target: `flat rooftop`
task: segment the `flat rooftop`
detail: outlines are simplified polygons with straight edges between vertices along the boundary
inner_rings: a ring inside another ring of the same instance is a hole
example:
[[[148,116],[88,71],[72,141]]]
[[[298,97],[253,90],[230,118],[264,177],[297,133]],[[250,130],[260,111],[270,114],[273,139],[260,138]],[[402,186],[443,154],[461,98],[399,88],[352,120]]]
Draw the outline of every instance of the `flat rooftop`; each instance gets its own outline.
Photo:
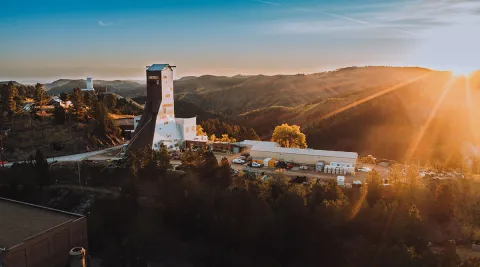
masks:
[[[0,247],[5,247],[8,249],[22,243],[24,240],[67,222],[76,220],[84,216],[39,206],[3,198],[0,198]]]

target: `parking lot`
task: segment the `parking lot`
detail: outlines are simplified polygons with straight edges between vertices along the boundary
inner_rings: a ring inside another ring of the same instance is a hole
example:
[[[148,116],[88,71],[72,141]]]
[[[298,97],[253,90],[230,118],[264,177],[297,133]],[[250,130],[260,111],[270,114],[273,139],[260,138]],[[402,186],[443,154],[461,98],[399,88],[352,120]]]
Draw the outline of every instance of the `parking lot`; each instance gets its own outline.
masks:
[[[256,171],[267,175],[270,174],[280,173],[284,175],[291,176],[307,176],[307,180],[316,179],[325,180],[334,179],[338,178],[336,174],[329,174],[321,172],[310,170],[300,170],[298,166],[296,166],[289,170],[279,170],[279,168],[268,168],[270,167],[255,168],[249,167],[245,164],[238,164],[232,163],[232,160],[240,156],[242,154],[230,154],[230,155],[219,153],[215,153],[216,157],[219,162],[224,156],[228,159],[231,164],[231,167],[236,170],[243,170],[247,168],[252,171]],[[364,183],[369,173],[361,172],[356,172],[354,176],[352,175],[345,175],[345,183],[351,183],[355,180],[358,180]],[[371,169],[375,169],[381,176],[386,178],[388,174],[388,167],[380,166],[372,164],[362,164],[363,166]],[[248,151],[244,152],[242,153],[248,153]]]

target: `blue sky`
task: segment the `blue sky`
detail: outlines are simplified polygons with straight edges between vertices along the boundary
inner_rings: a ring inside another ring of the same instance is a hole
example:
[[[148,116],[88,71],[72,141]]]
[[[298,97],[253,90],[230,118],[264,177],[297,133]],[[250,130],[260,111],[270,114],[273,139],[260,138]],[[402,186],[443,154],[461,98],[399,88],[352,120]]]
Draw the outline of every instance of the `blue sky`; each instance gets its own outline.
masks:
[[[310,73],[354,65],[414,65],[465,72],[480,68],[480,0],[340,0],[333,1],[293,0],[276,1],[258,0],[215,0],[97,1],[7,0],[0,3],[1,14],[0,19],[0,80],[49,81],[61,78],[80,78],[88,75],[98,79],[143,79],[145,66],[154,63],[170,63],[178,66],[177,76],[210,74],[223,75],[247,74]]]

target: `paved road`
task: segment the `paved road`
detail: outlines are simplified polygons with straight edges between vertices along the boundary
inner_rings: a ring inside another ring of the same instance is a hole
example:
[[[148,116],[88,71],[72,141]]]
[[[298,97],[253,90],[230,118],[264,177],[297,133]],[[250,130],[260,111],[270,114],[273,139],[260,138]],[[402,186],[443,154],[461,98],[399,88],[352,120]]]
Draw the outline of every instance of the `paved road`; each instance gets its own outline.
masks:
[[[105,153],[118,149],[122,148],[123,144],[118,146],[112,147],[106,149],[83,153],[70,155],[56,157],[54,158],[47,158],[47,162],[52,162],[56,161],[61,162],[71,162],[80,161],[84,159],[88,159],[90,157],[96,156]],[[9,164],[5,164],[5,167],[9,167],[14,163],[7,163]],[[108,157],[111,158],[113,157]]]

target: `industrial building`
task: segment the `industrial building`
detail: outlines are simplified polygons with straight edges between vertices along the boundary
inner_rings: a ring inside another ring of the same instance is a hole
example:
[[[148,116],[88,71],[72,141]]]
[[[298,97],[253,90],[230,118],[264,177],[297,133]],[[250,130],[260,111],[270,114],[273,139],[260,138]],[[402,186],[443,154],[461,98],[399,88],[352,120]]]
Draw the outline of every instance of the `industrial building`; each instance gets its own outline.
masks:
[[[87,227],[87,221],[84,216],[43,207],[7,199],[0,198],[0,266],[15,267],[61,267],[68,266],[70,261],[70,252],[72,248],[77,247],[88,248]]]
[[[183,146],[186,140],[197,141],[207,141],[207,136],[196,136],[196,117],[190,118],[175,118],[174,109],[174,97],[173,82],[174,66],[167,64],[154,64],[147,67],[146,73],[147,79],[147,100],[142,117],[134,117],[134,135],[127,148],[127,151],[144,147],[147,145],[152,146],[152,149],[158,150],[162,144],[171,149],[175,149]]]
[[[80,89],[83,91],[94,91],[93,82],[91,77],[87,77],[86,82],[86,88]]]
[[[358,154],[354,152],[332,151],[308,149],[288,148],[280,147],[277,143],[273,142],[255,141],[247,140],[242,142],[242,144],[250,148],[250,155],[253,161],[258,161],[262,164],[265,159],[270,159],[280,161],[291,162],[296,164],[311,165],[316,165],[320,162],[323,162],[325,166],[330,165],[336,166],[355,167],[358,158]]]

